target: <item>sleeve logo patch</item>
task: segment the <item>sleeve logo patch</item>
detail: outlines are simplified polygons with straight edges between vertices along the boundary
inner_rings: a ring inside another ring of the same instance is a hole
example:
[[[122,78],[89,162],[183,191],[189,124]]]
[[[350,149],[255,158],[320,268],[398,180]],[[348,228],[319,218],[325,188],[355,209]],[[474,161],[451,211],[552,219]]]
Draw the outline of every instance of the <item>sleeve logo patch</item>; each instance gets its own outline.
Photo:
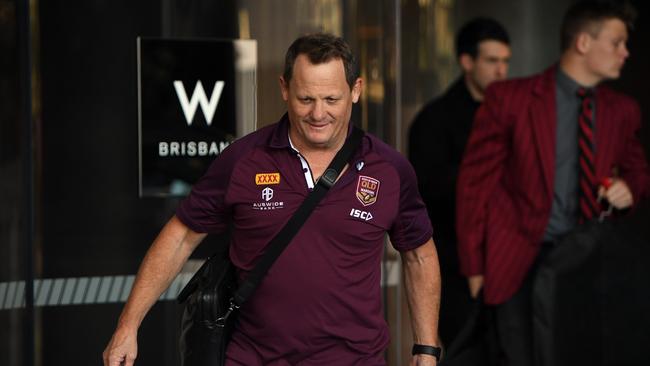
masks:
[[[363,206],[368,206],[374,204],[377,200],[378,193],[380,185],[380,182],[376,179],[366,176],[359,176],[356,192],[357,199],[361,202]]]
[[[255,175],[255,181],[256,185],[270,185],[279,184],[280,182],[280,173],[260,173]]]

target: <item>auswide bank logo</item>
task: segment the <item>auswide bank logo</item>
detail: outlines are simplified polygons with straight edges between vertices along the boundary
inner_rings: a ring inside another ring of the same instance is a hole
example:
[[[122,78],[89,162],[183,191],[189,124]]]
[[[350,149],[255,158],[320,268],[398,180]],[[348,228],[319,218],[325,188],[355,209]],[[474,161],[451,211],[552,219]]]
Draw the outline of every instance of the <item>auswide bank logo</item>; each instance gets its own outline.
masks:
[[[266,202],[270,201],[273,197],[273,189],[266,187],[268,188],[263,189],[262,192],[262,197]]]
[[[274,197],[274,190],[269,187],[265,187],[261,192],[262,201],[258,202],[254,202],[252,206],[254,210],[263,210],[261,211],[269,210],[273,210],[280,209],[284,208],[284,201],[271,201]]]

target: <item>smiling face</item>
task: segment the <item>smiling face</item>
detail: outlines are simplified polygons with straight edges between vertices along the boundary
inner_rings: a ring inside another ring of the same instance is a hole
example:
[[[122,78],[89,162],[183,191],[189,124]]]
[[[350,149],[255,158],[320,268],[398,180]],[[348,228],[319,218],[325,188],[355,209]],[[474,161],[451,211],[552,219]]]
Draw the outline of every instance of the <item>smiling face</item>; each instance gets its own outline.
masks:
[[[581,45],[584,57],[585,71],[590,74],[598,81],[618,78],[625,61],[629,55],[626,45],[628,34],[626,25],[619,19],[614,18],[603,21],[599,30],[594,35],[587,33],[583,36],[584,40]]]
[[[287,103],[288,115],[290,123],[290,136],[293,143],[299,150],[327,150],[336,151],[342,146],[346,138],[352,109],[352,104],[357,102],[360,96],[362,83],[361,79],[357,79],[351,89],[347,82],[344,66],[341,59],[332,59],[326,62],[318,64],[312,64],[306,55],[302,54],[295,59],[291,78],[288,84],[281,76],[280,81],[283,100]]]

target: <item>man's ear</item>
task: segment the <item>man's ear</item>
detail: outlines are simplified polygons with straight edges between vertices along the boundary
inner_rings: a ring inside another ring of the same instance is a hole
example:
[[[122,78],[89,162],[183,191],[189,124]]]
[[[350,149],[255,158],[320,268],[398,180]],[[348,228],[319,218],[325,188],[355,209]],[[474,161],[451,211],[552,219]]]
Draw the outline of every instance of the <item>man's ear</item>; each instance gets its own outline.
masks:
[[[353,86],[351,91],[352,101],[353,103],[357,103],[361,94],[363,87],[363,79],[359,78],[357,78]]]
[[[578,34],[575,38],[574,46],[576,50],[579,54],[583,54],[585,53],[590,49],[593,38],[588,32],[583,31]]]
[[[282,97],[285,102],[287,102],[289,98],[289,85],[284,79],[282,75],[281,77],[280,75],[279,80],[281,91]]]
[[[468,73],[472,71],[474,67],[474,61],[473,57],[469,54],[468,53],[464,53],[459,56],[459,64],[463,72],[464,73]]]

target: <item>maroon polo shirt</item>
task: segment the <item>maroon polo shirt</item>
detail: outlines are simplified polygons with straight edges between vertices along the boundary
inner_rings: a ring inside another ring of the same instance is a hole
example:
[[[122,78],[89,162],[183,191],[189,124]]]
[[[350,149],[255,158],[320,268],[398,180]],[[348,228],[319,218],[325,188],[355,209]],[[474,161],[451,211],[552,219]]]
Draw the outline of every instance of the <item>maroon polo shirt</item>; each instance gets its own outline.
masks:
[[[366,134],[348,169],[328,193],[272,267],[249,301],[240,309],[237,328],[227,349],[228,365],[384,365],[383,353],[389,341],[389,331],[383,316],[380,285],[380,269],[385,233],[389,234],[393,246],[399,251],[411,250],[427,242],[433,234],[425,207],[418,192],[415,175],[407,159],[377,138]],[[288,137],[289,124],[286,115],[279,122],[244,137],[232,144],[218,157],[177,210],[177,217],[193,231],[205,233],[220,233],[232,224],[230,256],[242,279],[254,267],[269,242],[288,220],[310,192],[298,152],[291,148]]]

